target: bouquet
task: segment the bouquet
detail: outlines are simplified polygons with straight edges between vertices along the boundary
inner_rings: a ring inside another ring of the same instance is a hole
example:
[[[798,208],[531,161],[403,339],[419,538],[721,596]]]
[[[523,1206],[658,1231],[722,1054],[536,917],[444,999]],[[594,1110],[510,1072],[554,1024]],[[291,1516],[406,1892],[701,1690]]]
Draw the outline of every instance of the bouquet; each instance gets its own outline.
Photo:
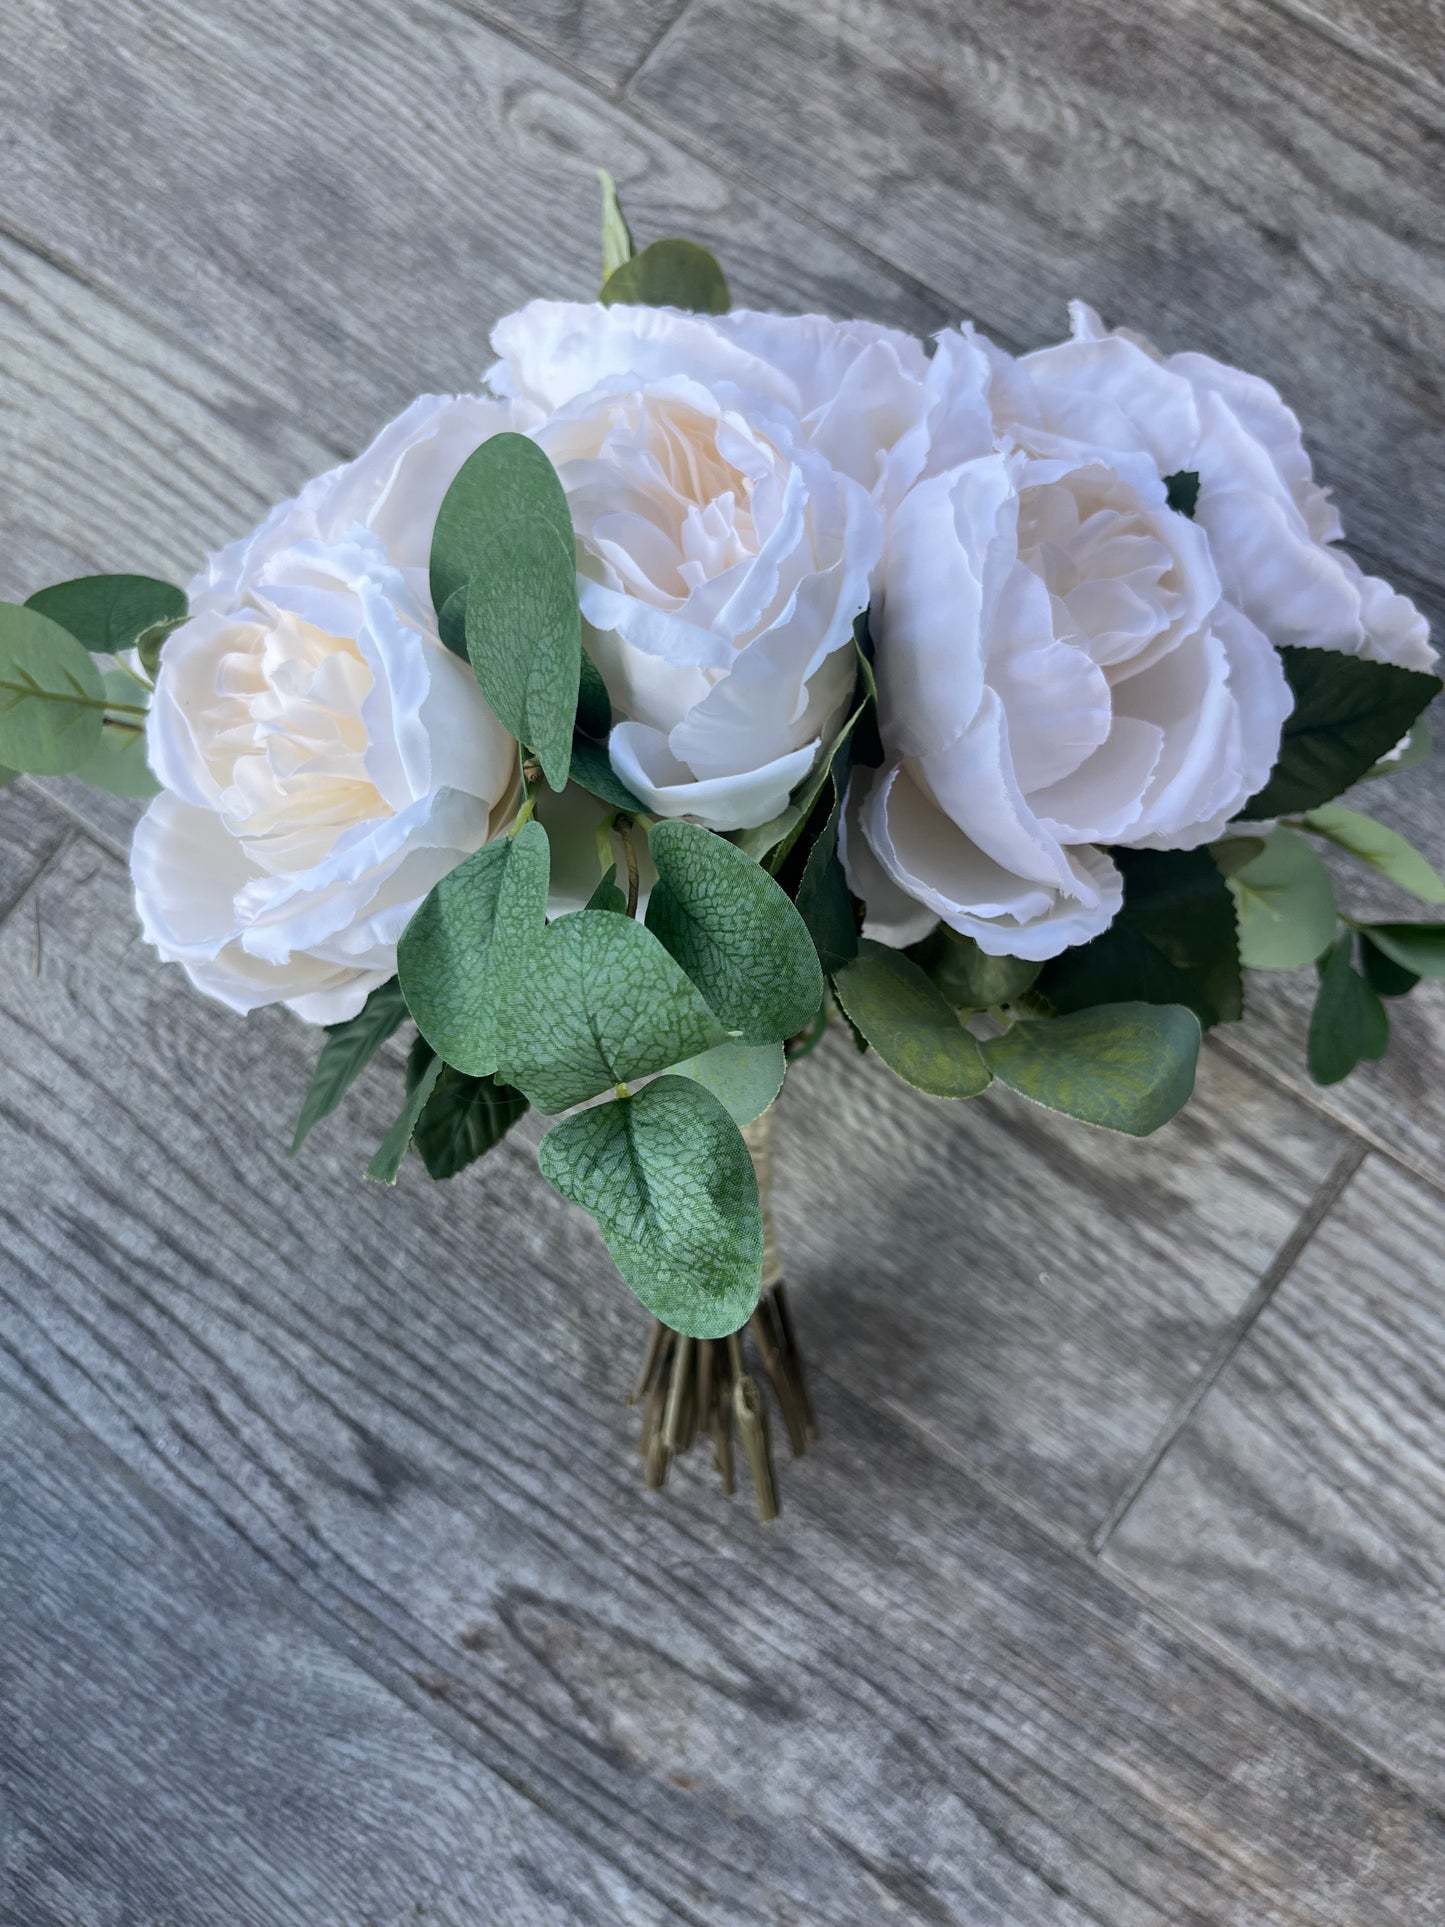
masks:
[[[1350,558],[1293,416],[1271,385],[1195,352],[1167,354],[1075,303],[1070,338],[1016,358],[966,324],[927,345],[877,324],[731,310],[724,274],[703,248],[670,238],[636,250],[610,181],[603,176],[603,286],[595,304],[537,301],[498,323],[483,394],[419,398],[354,461],[314,479],[180,589],[133,574],[80,578],[0,608],[0,763],[153,798],[133,837],[132,875],[144,935],[202,991],[241,1013],[279,1002],[325,1032],[293,1151],[385,1046],[397,1079],[397,1117],[366,1174],[390,1184],[411,1150],[434,1178],[451,1178],[491,1149],[530,1106],[554,1119],[539,1147],[547,1182],[594,1217],[619,1272],[654,1318],[638,1388],[649,1482],[697,1436],[709,1439],[729,1490],[736,1442],[765,1516],[776,1507],[765,1378],[797,1452],[814,1428],[768,1218],[769,1111],[788,1071],[836,1021],[918,1091],[955,1103],[1002,1091],[1116,1132],[1152,1133],[1190,1098],[1202,1029],[1241,1017],[1243,969],[1317,971],[1308,1067],[1326,1083],[1387,1048],[1387,1001],[1445,973],[1445,922],[1342,918],[1320,846],[1336,845],[1435,906],[1445,884],[1405,840],[1338,796],[1429,753],[1422,713],[1441,685],[1420,613]]]

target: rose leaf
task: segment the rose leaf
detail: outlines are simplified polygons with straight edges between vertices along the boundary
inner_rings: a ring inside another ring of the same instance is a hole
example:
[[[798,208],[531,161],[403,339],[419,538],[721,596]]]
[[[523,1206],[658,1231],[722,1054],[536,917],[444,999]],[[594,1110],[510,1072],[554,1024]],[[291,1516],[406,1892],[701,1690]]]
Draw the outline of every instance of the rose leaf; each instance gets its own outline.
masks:
[[[922,968],[952,1007],[964,1010],[982,1010],[1007,1005],[1023,995],[1039,977],[1041,964],[1008,956],[993,956],[983,951],[973,939],[941,926],[929,937],[906,952]]]
[[[1389,1019],[1378,994],[1355,969],[1351,961],[1352,937],[1348,932],[1337,939],[1319,961],[1320,983],[1308,1031],[1307,1058],[1311,1078],[1319,1085],[1331,1085],[1347,1077],[1360,1061],[1382,1057],[1389,1042]]]
[[[1149,1135],[1177,1113],[1192,1094],[1202,1027],[1193,1012],[1181,1006],[1125,1003],[1097,1007],[1064,1017],[1016,1022],[1002,1035],[983,1044],[983,1056],[998,1081],[1037,1104],[1096,1126],[1139,1137]]]
[[[442,1058],[434,1056],[410,1091],[400,1114],[368,1166],[364,1175],[368,1180],[394,1186],[419,1121],[444,1068]]]
[[[1325,805],[1304,815],[1303,826],[1357,858],[1391,882],[1430,905],[1445,904],[1445,880],[1423,854],[1400,833],[1358,811],[1339,805]]]
[[[474,1078],[444,1065],[416,1122],[413,1143],[431,1179],[449,1179],[494,1148],[528,1109],[527,1100],[518,1092],[490,1078]],[[416,1038],[407,1065],[407,1086],[409,1094],[424,1076],[435,1055],[423,1037]]]
[[[335,1110],[348,1088],[407,1017],[407,1007],[398,982],[394,977],[372,991],[356,1017],[327,1027],[327,1038],[322,1047],[295,1129],[290,1155],[297,1156],[312,1128]]]
[[[1414,972],[1417,977],[1434,978],[1445,977],[1445,922],[1401,922],[1360,924],[1358,928],[1372,945],[1403,970]]]

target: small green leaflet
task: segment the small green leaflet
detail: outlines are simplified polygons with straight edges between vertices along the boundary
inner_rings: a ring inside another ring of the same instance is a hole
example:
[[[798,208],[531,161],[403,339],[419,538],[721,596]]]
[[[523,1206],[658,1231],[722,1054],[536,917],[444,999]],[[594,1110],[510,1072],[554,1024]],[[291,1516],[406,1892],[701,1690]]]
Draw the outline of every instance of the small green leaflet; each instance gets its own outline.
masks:
[[[941,926],[929,938],[909,948],[908,955],[922,968],[951,1006],[964,1010],[984,1010],[1007,1005],[1023,995],[1038,978],[1042,965],[1022,959],[990,956],[972,939]]]
[[[730,309],[731,299],[726,279],[717,261],[707,250],[690,240],[666,237],[652,243],[607,274],[598,297],[604,305],[671,307],[703,314],[724,314]]]
[[[747,1322],[761,1293],[763,1224],[755,1172],[740,1131],[717,1098],[688,1078],[665,1076],[634,1095],[576,1113],[555,1125],[539,1146],[539,1165],[550,1185],[595,1217],[618,1271],[648,1309],[675,1330],[696,1338],[721,1338]]]
[[[689,1077],[709,1090],[720,1100],[738,1126],[750,1124],[776,1100],[782,1086],[787,1066],[782,1042],[757,1045],[729,1042],[672,1067],[674,1074]]]
[[[943,1098],[968,1098],[982,1093],[992,1079],[978,1041],[964,1028],[956,1012],[917,965],[900,952],[866,939],[860,942],[858,958],[834,978],[834,990],[851,1024],[903,1080],[923,1091]]]
[[[1445,922],[1389,922],[1357,925],[1360,932],[1379,950],[1402,969],[1413,972],[1417,977],[1438,978],[1445,977]]]
[[[349,1020],[329,1026],[298,1121],[289,1154],[296,1157],[313,1127],[336,1109],[347,1089],[408,1015],[398,981],[394,977],[371,992],[360,1012]]]
[[[1426,904],[1435,905],[1445,903],[1445,880],[1414,845],[1398,832],[1360,812],[1340,805],[1326,805],[1307,813],[1302,821],[1305,828],[1335,844]]]
[[[442,1059],[433,1057],[409,1093],[402,1111],[367,1168],[365,1175],[368,1180],[391,1185],[395,1183],[420,1118],[435,1088],[443,1068]]]
[[[1200,477],[1197,471],[1179,470],[1163,478],[1166,490],[1167,504],[1170,509],[1190,519],[1194,519],[1200,487]]]
[[[622,209],[613,176],[604,168],[598,168],[597,172],[602,196],[601,224],[604,280],[632,259],[635,251],[632,237]]]
[[[424,1038],[448,1063],[471,1077],[492,1075],[499,1067],[504,1010],[531,968],[543,934],[550,869],[547,833],[532,819],[513,836],[500,837],[474,853],[437,883],[409,922],[397,947],[399,978],[407,1004]]]
[[[983,1054],[997,1081],[1041,1106],[1103,1128],[1142,1138],[1160,1127],[1179,1111],[1192,1093],[1202,1029],[1193,1012],[1181,1006],[1127,1003],[1084,1010],[1072,1016],[1017,1022],[1001,1036],[983,1044]]]
[[[0,603],[0,762],[19,771],[56,775],[77,769],[97,753],[108,700],[101,674],[88,651],[66,629],[36,610]],[[146,705],[141,700],[122,712],[126,720],[143,721]]]
[[[1295,700],[1294,710],[1284,723],[1280,758],[1265,788],[1247,804],[1242,817],[1264,819],[1313,809],[1330,801],[1362,777],[1407,734],[1417,717],[1443,686],[1437,677],[1328,650],[1286,647],[1278,651]]]
[[[614,773],[606,746],[577,733],[573,738],[570,756],[569,779],[613,808],[635,814],[644,813],[646,807]]]
[[[158,674],[162,652],[170,635],[183,625],[188,618],[182,616],[177,618],[159,621],[143,630],[136,639],[135,648],[143,672],[154,682]]]
[[[115,655],[137,646],[143,634],[160,623],[175,625],[187,616],[187,597],[179,588],[150,577],[124,574],[89,576],[70,580],[36,592],[25,603],[65,629],[90,651]]]
[[[725,1041],[725,1033],[701,995],[651,932],[628,917],[590,909],[562,916],[547,927],[525,981],[507,1007],[501,1073],[541,1111],[554,1114],[617,1086],[652,1075]]]
[[[584,908],[591,910],[603,910],[617,914],[626,914],[626,896],[617,883],[617,865],[611,864],[594,889]]]
[[[1238,914],[1240,960],[1249,968],[1268,970],[1297,968],[1314,962],[1334,939],[1338,920],[1332,881],[1321,859],[1305,839],[1288,828],[1277,828],[1263,841],[1262,852],[1227,878]]]
[[[489,1078],[472,1078],[444,1065],[416,1122],[413,1144],[431,1178],[445,1181],[490,1151],[529,1108],[523,1095]],[[408,1057],[407,1090],[410,1095],[435,1057],[425,1039],[418,1036]]]
[[[650,893],[645,924],[694,983],[727,1031],[749,1043],[784,1039],[807,1026],[818,1009],[823,993],[822,973],[808,928],[780,886],[757,864],[735,846],[702,827],[680,821],[662,821],[652,827],[648,841],[659,879]]]
[[[1352,937],[1346,932],[1319,961],[1320,983],[1308,1031],[1307,1058],[1311,1078],[1319,1085],[1331,1085],[1347,1077],[1360,1061],[1377,1059],[1384,1054],[1389,1042],[1389,1019],[1377,993],[1354,968],[1351,961]]]
[[[1366,982],[1382,997],[1394,998],[1408,994],[1421,981],[1418,973],[1401,965],[1378,948],[1364,931],[1359,931],[1359,965]]]

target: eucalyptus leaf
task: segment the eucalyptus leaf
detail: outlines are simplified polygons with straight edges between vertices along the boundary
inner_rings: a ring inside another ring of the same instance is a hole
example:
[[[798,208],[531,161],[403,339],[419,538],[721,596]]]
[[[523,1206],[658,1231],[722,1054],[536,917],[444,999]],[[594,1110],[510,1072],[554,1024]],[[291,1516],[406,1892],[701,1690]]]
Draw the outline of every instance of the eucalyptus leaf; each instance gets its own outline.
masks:
[[[560,917],[547,928],[522,985],[506,1009],[501,1073],[544,1113],[561,1111],[612,1088],[656,1073],[725,1041],[725,1032],[703,997],[653,934],[631,918],[589,908]]]
[[[908,954],[922,968],[951,1006],[964,1010],[984,1010],[1008,1005],[1028,991],[1040,974],[1040,963],[1006,956],[992,956],[982,950],[975,940],[941,926],[930,937],[909,948]]]
[[[1437,905],[1445,903],[1445,881],[1422,853],[1400,833],[1358,811],[1336,804],[1323,806],[1306,814],[1302,820],[1305,827],[1335,844],[1426,904]]]
[[[612,727],[612,708],[605,682],[593,659],[584,650],[581,663],[576,728],[583,735],[598,743],[604,743]]]
[[[514,524],[496,539],[466,591],[465,619],[467,651],[483,695],[506,730],[533,750],[550,787],[557,792],[565,788],[570,767],[582,661],[581,621],[576,588],[574,543],[559,541],[556,531],[541,519],[527,524]]]
[[[632,236],[623,212],[614,179],[608,170],[601,168],[597,170],[602,198],[601,224],[604,280],[633,258],[635,250]]]
[[[467,587],[464,585],[453,590],[437,613],[439,638],[447,649],[464,661],[469,661],[466,638],[466,617]]]
[[[148,799],[159,793],[161,786],[152,773],[147,760],[145,729],[138,719],[121,721],[105,718],[95,749],[73,773],[93,787],[122,798]]]
[[[507,1003],[530,968],[543,936],[551,858],[546,831],[533,819],[512,836],[500,837],[472,854],[436,884],[405,928],[398,947],[398,980],[421,1033],[448,1064],[471,1076],[488,1076],[499,1068],[502,1017]]]
[[[402,1110],[364,1174],[369,1181],[394,1185],[411,1143],[419,1120],[430,1099],[444,1067],[441,1057],[434,1057],[408,1094]]]
[[[679,1332],[700,1339],[723,1337],[744,1324],[757,1304],[762,1281],[763,1223],[755,1172],[740,1131],[718,1099],[690,1078],[666,1076],[633,1095],[576,1113],[555,1125],[538,1148],[541,1173],[560,1194],[589,1212],[596,1220],[620,1274],[652,1314]]]
[[[703,314],[726,314],[732,301],[726,279],[713,255],[696,243],[682,238],[664,238],[652,243],[607,274],[598,297],[604,305],[626,305],[675,308]]]
[[[158,621],[142,630],[136,639],[135,648],[142,670],[154,682],[158,674],[162,654],[165,644],[171,635],[186,622],[187,616],[183,616]]]
[[[699,990],[726,1030],[745,1041],[757,1043],[784,1039],[805,1027],[819,1008],[823,991],[822,971],[807,926],[778,883],[737,847],[698,825],[665,820],[651,827],[649,845],[658,876],[649,898],[645,923]]]
[[[0,765],[0,788],[6,787],[18,778],[20,772]]]
[[[995,1077],[1013,1091],[1047,1108],[1103,1128],[1142,1138],[1160,1127],[1180,1110],[1192,1093],[1202,1029],[1195,1014],[1183,1006],[1125,1003],[1092,1008],[1070,1016],[1016,1022],[1003,1035],[984,1044],[982,1053]]]
[[[579,734],[574,737],[571,747],[569,779],[613,808],[636,814],[645,812],[646,807],[614,773],[606,746]]]
[[[1414,972],[1418,977],[1435,978],[1445,977],[1445,922],[1400,922],[1362,924],[1357,927],[1383,954],[1402,968]]]
[[[147,576],[122,574],[87,576],[66,581],[36,592],[25,603],[61,626],[92,652],[116,655],[137,646],[142,634],[160,624],[176,625],[187,617],[187,597],[181,589]]]
[[[18,770],[41,774],[59,774],[77,769],[97,753],[107,701],[101,674],[89,651],[64,628],[38,611],[12,604],[0,604],[0,762]],[[145,703],[135,704],[135,720],[143,720]]]
[[[626,895],[617,883],[617,867],[614,862],[607,870],[599,881],[584,907],[590,910],[603,910],[616,914],[626,914]]]
[[[335,1110],[347,1090],[385,1042],[394,1034],[409,1013],[398,982],[394,977],[371,992],[357,1016],[329,1026],[295,1130],[289,1154],[296,1157],[313,1127]]]
[[[566,496],[547,457],[530,438],[509,431],[493,436],[475,450],[462,465],[443,498],[433,530],[430,557],[430,585],[434,609],[441,612],[454,592],[464,589],[488,563],[494,546],[504,547],[512,530],[542,523],[575,553],[575,540]]]
[[[1389,1019],[1377,993],[1355,969],[1351,961],[1353,938],[1348,932],[1333,943],[1319,963],[1320,983],[1308,1031],[1307,1058],[1311,1078],[1319,1085],[1331,1085],[1347,1077],[1362,1060],[1380,1058],[1389,1045]]]
[[[755,1045],[728,1042],[672,1067],[673,1074],[693,1078],[716,1096],[739,1126],[751,1123],[775,1101],[781,1089],[787,1067],[782,1042]]]
[[[1278,651],[1296,703],[1284,724],[1280,757],[1266,786],[1247,804],[1242,817],[1264,819],[1310,810],[1333,799],[1363,776],[1408,733],[1422,710],[1442,688],[1439,678],[1390,664],[1383,664],[1331,650],[1286,647]]]
[[[1332,880],[1320,857],[1304,838],[1287,828],[1277,828],[1265,838],[1262,852],[1227,879],[1238,914],[1239,955],[1246,967],[1265,970],[1294,969],[1314,962],[1334,939],[1338,921]]]
[[[1401,965],[1378,948],[1363,930],[1359,935],[1359,966],[1366,981],[1382,998],[1393,998],[1408,994],[1421,981],[1418,973]]]
[[[918,966],[902,953],[866,939],[860,942],[858,959],[834,977],[834,991],[850,1023],[900,1077],[918,1089],[943,1098],[968,1098],[982,1093],[992,1078],[978,1041],[963,1026],[957,1013]]]

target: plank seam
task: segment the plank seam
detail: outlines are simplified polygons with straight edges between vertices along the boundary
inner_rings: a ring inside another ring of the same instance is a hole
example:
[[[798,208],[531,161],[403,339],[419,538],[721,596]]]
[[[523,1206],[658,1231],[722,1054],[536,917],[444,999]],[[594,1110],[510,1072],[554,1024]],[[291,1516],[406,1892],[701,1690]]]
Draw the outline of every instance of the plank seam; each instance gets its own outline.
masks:
[[[44,854],[29,874],[7,900],[0,901],[0,930],[23,908],[28,899],[36,898],[40,887],[59,862],[75,838],[76,832],[65,820],[61,812],[52,805],[50,798],[44,798],[46,803],[60,819],[56,825],[56,841]]]

